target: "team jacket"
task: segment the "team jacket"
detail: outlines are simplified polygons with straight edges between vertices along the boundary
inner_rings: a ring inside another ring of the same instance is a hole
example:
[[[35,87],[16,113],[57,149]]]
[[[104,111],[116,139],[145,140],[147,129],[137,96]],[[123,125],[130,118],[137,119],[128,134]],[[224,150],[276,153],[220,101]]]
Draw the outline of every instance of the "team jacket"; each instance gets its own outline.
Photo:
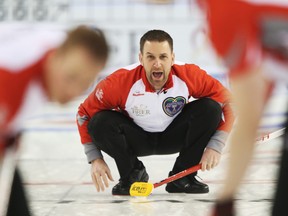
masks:
[[[227,89],[217,80],[213,78],[197,66],[192,64],[175,64],[173,65],[166,84],[160,92],[155,92],[147,79],[143,66],[138,64],[134,64],[126,68],[120,69],[110,75],[99,83],[94,90],[88,97],[79,107],[77,117],[77,122],[82,144],[84,144],[85,152],[89,162],[98,158],[102,157],[101,153],[93,143],[87,129],[87,125],[92,116],[102,110],[120,110],[125,113],[138,125],[146,131],[151,132],[163,132],[173,120],[181,111],[185,104],[194,99],[208,97],[218,102],[221,106],[223,110],[223,119],[219,125],[218,129],[207,145],[220,153],[224,146],[226,138],[231,128],[233,120],[233,115],[229,105],[229,99],[230,95]]]
[[[65,37],[64,31],[51,31],[44,29],[38,29],[32,26],[8,26],[2,25],[0,32],[0,116],[0,148],[4,146],[7,137],[12,137],[21,132],[25,119],[42,106],[48,100],[47,91],[44,80],[44,75],[43,66],[48,52],[61,44]]]
[[[271,80],[282,81],[288,82],[287,66],[288,64],[288,47],[287,43],[288,25],[288,1],[254,0],[239,1],[223,0],[216,1],[214,0],[198,0],[200,4],[205,3],[208,16],[207,17],[210,39],[212,44],[217,52],[223,59],[229,69],[230,76],[236,76],[242,73],[256,71],[247,69],[261,64],[262,73]],[[226,18],[231,16],[231,20]]]

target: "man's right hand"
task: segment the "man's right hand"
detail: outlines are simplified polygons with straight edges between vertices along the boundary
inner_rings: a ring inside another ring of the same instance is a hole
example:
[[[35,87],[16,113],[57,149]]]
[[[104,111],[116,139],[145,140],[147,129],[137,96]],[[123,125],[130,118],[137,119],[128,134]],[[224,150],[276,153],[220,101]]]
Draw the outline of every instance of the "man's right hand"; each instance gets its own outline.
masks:
[[[94,184],[98,192],[103,191],[109,186],[108,179],[111,181],[114,181],[109,168],[105,161],[102,159],[97,159],[91,162],[91,176]],[[105,188],[104,186],[105,184]]]

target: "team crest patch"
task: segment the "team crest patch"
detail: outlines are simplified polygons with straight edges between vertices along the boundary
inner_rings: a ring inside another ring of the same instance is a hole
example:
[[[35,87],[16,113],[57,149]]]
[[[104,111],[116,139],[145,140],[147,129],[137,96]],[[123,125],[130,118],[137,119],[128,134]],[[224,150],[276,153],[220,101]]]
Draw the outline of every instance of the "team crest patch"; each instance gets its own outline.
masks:
[[[181,96],[176,96],[178,97],[170,97],[166,98],[163,102],[162,107],[164,111],[168,116],[172,117],[182,110],[182,109],[186,103],[186,99],[185,98]]]

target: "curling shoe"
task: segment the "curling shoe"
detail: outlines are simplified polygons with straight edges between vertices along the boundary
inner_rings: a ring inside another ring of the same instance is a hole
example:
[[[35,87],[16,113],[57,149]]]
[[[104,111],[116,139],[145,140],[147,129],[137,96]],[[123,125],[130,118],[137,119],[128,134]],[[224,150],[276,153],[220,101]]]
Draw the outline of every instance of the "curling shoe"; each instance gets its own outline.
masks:
[[[189,175],[175,181],[168,183],[165,188],[168,193],[185,193],[194,194],[207,193],[209,192],[209,188],[208,185],[198,181],[193,175]],[[174,175],[174,173],[170,172],[169,175],[170,176]]]
[[[112,195],[130,195],[129,191],[131,186],[134,182],[148,182],[149,178],[149,175],[148,175],[144,166],[142,162],[140,161],[138,167],[133,169],[131,173],[128,178],[120,178],[119,183],[115,185],[112,189]]]

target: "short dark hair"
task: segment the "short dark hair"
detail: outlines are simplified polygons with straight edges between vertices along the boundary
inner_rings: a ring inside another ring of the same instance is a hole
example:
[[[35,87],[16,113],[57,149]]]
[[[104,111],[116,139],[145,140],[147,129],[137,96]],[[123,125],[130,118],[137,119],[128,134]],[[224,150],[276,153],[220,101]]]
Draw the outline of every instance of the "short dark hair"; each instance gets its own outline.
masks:
[[[82,25],[73,29],[68,32],[67,37],[63,44],[60,47],[60,49],[64,50],[64,51],[68,49],[73,46],[78,46],[76,45],[82,46],[89,51],[90,54],[95,58],[96,58],[101,61],[105,64],[107,60],[109,52],[109,50],[107,42],[103,33],[100,29],[93,28],[86,26]]]
[[[140,42],[140,52],[143,53],[143,48],[146,41],[153,41],[162,42],[167,41],[170,47],[172,52],[173,52],[173,40],[171,36],[166,32],[162,30],[155,30],[155,29],[147,32],[141,37]]]

